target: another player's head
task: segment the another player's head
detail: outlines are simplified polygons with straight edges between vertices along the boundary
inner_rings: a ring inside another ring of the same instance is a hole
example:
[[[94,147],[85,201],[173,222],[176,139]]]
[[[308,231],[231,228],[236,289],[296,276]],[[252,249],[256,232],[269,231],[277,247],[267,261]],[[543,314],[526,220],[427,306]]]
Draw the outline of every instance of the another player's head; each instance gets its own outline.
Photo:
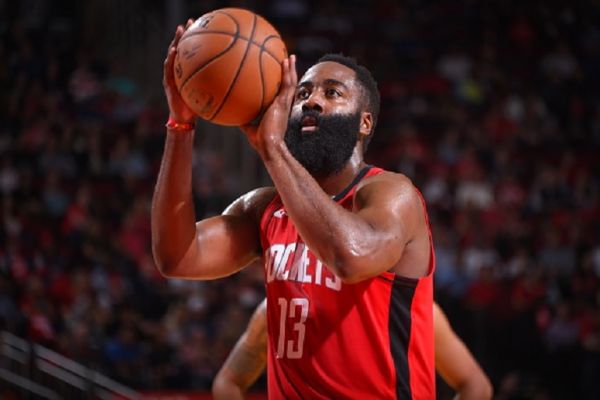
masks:
[[[291,113],[285,140],[288,147],[293,155],[313,176],[322,177],[329,176],[342,170],[357,147],[364,152],[373,134],[379,112],[380,100],[377,84],[368,70],[353,59],[339,54],[328,54],[323,57],[304,74],[299,83]]]

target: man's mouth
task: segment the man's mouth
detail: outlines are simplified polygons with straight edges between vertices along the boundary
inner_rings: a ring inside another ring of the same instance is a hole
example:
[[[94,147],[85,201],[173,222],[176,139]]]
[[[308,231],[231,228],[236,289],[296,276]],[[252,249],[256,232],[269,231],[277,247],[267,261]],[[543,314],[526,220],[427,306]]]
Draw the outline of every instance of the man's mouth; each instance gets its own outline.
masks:
[[[304,132],[312,132],[318,129],[317,120],[315,117],[311,116],[306,116],[302,118],[301,123],[301,131]]]

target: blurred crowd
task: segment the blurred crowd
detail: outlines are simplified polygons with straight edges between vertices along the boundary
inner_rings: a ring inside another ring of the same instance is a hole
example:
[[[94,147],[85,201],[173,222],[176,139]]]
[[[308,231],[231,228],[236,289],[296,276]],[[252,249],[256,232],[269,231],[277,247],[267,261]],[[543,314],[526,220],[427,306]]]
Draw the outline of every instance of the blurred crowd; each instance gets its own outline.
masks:
[[[600,7],[592,2],[446,1],[272,0],[237,2],[266,16],[281,32],[290,50],[299,56],[301,70],[327,51],[341,51],[356,58],[373,72],[382,93],[382,114],[366,158],[373,164],[409,175],[427,199],[437,256],[436,299],[491,378],[497,399],[600,398],[600,183]],[[225,280],[209,282],[166,281],[157,272],[151,255],[149,209],[163,145],[166,105],[147,96],[148,90],[117,62],[82,44],[86,28],[67,2],[36,1],[0,2],[0,294],[0,327],[49,347],[137,389],[206,390],[264,293],[262,270],[259,264]],[[197,145],[193,185],[198,219],[219,212],[241,193],[223,160],[234,155]],[[194,2],[181,2],[191,16],[234,3],[219,1]]]

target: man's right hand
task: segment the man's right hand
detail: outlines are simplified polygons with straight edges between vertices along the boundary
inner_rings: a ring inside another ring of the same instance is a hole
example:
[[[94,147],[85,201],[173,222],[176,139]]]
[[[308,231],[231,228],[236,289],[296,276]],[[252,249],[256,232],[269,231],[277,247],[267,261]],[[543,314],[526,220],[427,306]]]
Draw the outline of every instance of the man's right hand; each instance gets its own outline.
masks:
[[[180,123],[194,123],[197,116],[185,103],[180,94],[176,86],[174,76],[174,61],[176,56],[178,43],[186,29],[193,23],[193,19],[189,19],[186,24],[185,29],[183,25],[178,25],[173,41],[170,44],[168,48],[167,56],[164,63],[163,80],[163,85],[169,108],[169,117],[173,120]]]
[[[265,112],[257,126],[251,124],[240,127],[252,145],[263,159],[267,158],[268,147],[277,146],[284,142],[284,137],[287,129],[290,113],[297,87],[298,79],[296,69],[296,56],[292,55],[282,61],[282,77],[281,86],[277,95]]]

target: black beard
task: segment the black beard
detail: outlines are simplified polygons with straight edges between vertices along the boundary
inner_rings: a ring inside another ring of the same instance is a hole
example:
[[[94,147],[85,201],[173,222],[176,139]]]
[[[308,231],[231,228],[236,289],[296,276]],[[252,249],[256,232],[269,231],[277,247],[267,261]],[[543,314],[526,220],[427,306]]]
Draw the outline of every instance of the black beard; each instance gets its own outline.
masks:
[[[351,157],[359,137],[360,112],[349,114],[339,114],[324,116],[313,110],[308,110],[300,115],[289,119],[288,126],[284,140],[290,152],[296,159],[312,176],[321,178],[330,176],[341,171]],[[317,125],[317,131],[302,134],[302,118],[307,116],[315,118]]]

